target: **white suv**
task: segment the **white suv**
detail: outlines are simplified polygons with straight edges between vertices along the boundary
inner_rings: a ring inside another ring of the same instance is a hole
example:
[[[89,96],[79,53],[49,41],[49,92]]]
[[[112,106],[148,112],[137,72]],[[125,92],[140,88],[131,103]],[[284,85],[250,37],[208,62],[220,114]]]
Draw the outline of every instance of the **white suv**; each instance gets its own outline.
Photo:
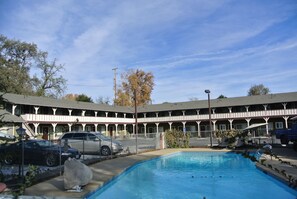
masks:
[[[119,141],[113,140],[107,137],[100,133],[96,132],[84,132],[81,131],[77,132],[68,132],[63,134],[59,139],[63,145],[68,144],[70,147],[75,148],[81,152],[81,153],[88,154],[96,154],[100,153],[102,155],[106,156],[112,154],[120,153],[123,149],[122,145]]]

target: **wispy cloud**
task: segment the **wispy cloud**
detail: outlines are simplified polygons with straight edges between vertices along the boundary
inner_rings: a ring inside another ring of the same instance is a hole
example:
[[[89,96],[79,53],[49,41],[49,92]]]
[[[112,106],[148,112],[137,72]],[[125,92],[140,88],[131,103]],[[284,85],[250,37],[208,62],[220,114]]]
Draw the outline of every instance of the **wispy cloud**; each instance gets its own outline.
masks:
[[[297,73],[293,66],[297,64],[296,54],[297,48],[297,40],[296,36],[297,26],[297,4],[295,0],[245,1],[230,0],[226,1],[210,0],[197,1],[191,0],[182,1],[174,0],[150,1],[78,1],[68,0],[62,1],[28,0],[15,3],[7,3],[11,9],[0,10],[3,20],[0,24],[2,33],[10,37],[36,43],[40,48],[49,52],[51,57],[56,57],[60,63],[65,64],[66,71],[64,75],[69,84],[68,88],[70,93],[84,92],[94,98],[101,96],[113,97],[113,73],[112,68],[119,67],[118,74],[130,68],[141,68],[147,71],[151,71],[155,76],[156,85],[153,94],[154,102],[159,103],[165,101],[184,101],[192,97],[205,98],[204,89],[209,88],[214,96],[222,94],[229,96],[245,95],[249,87],[255,83],[265,83],[273,92],[294,91],[294,87],[288,82],[296,81],[294,77]]]

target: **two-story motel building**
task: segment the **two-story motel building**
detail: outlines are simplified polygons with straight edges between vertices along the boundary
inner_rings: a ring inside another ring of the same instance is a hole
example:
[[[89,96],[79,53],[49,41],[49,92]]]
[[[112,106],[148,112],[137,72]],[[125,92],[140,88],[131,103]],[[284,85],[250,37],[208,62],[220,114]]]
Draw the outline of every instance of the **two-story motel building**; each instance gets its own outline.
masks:
[[[13,118],[10,125],[13,130],[11,133],[15,134],[15,130],[20,124],[29,131],[32,136],[41,135],[45,133],[58,133],[76,130],[108,132],[112,131],[117,135],[124,133],[134,134],[135,118],[134,107],[128,107],[114,106],[102,104],[89,103],[32,96],[28,96],[13,94],[3,94],[4,101],[3,108],[7,113],[5,118]],[[215,99],[210,100],[211,114],[211,121],[213,126],[213,130],[243,129],[253,124],[262,123],[267,123],[269,130],[284,128],[288,128],[291,122],[290,118],[297,116],[297,92],[250,96],[229,98]],[[166,103],[142,106],[137,108],[138,128],[138,133],[145,136],[150,133],[164,132],[166,130],[174,128],[193,133],[203,137],[209,136],[210,128],[209,123],[208,100],[193,101],[174,103]]]

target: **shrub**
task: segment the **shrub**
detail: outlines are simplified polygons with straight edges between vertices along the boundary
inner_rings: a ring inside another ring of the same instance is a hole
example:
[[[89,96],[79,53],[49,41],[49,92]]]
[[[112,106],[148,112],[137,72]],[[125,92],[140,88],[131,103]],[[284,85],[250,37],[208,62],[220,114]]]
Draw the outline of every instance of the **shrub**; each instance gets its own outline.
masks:
[[[169,130],[165,131],[165,139],[167,147],[168,148],[189,148],[189,143],[190,135],[188,133],[184,133],[175,129],[171,130]]]

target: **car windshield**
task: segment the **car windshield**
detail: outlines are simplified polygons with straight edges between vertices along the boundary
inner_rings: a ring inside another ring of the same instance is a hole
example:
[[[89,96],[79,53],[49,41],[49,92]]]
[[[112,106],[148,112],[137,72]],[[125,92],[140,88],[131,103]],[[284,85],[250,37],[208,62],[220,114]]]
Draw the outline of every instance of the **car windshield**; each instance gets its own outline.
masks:
[[[39,140],[41,141],[37,141],[37,142],[40,147],[50,147],[54,145],[51,141],[45,140]]]

